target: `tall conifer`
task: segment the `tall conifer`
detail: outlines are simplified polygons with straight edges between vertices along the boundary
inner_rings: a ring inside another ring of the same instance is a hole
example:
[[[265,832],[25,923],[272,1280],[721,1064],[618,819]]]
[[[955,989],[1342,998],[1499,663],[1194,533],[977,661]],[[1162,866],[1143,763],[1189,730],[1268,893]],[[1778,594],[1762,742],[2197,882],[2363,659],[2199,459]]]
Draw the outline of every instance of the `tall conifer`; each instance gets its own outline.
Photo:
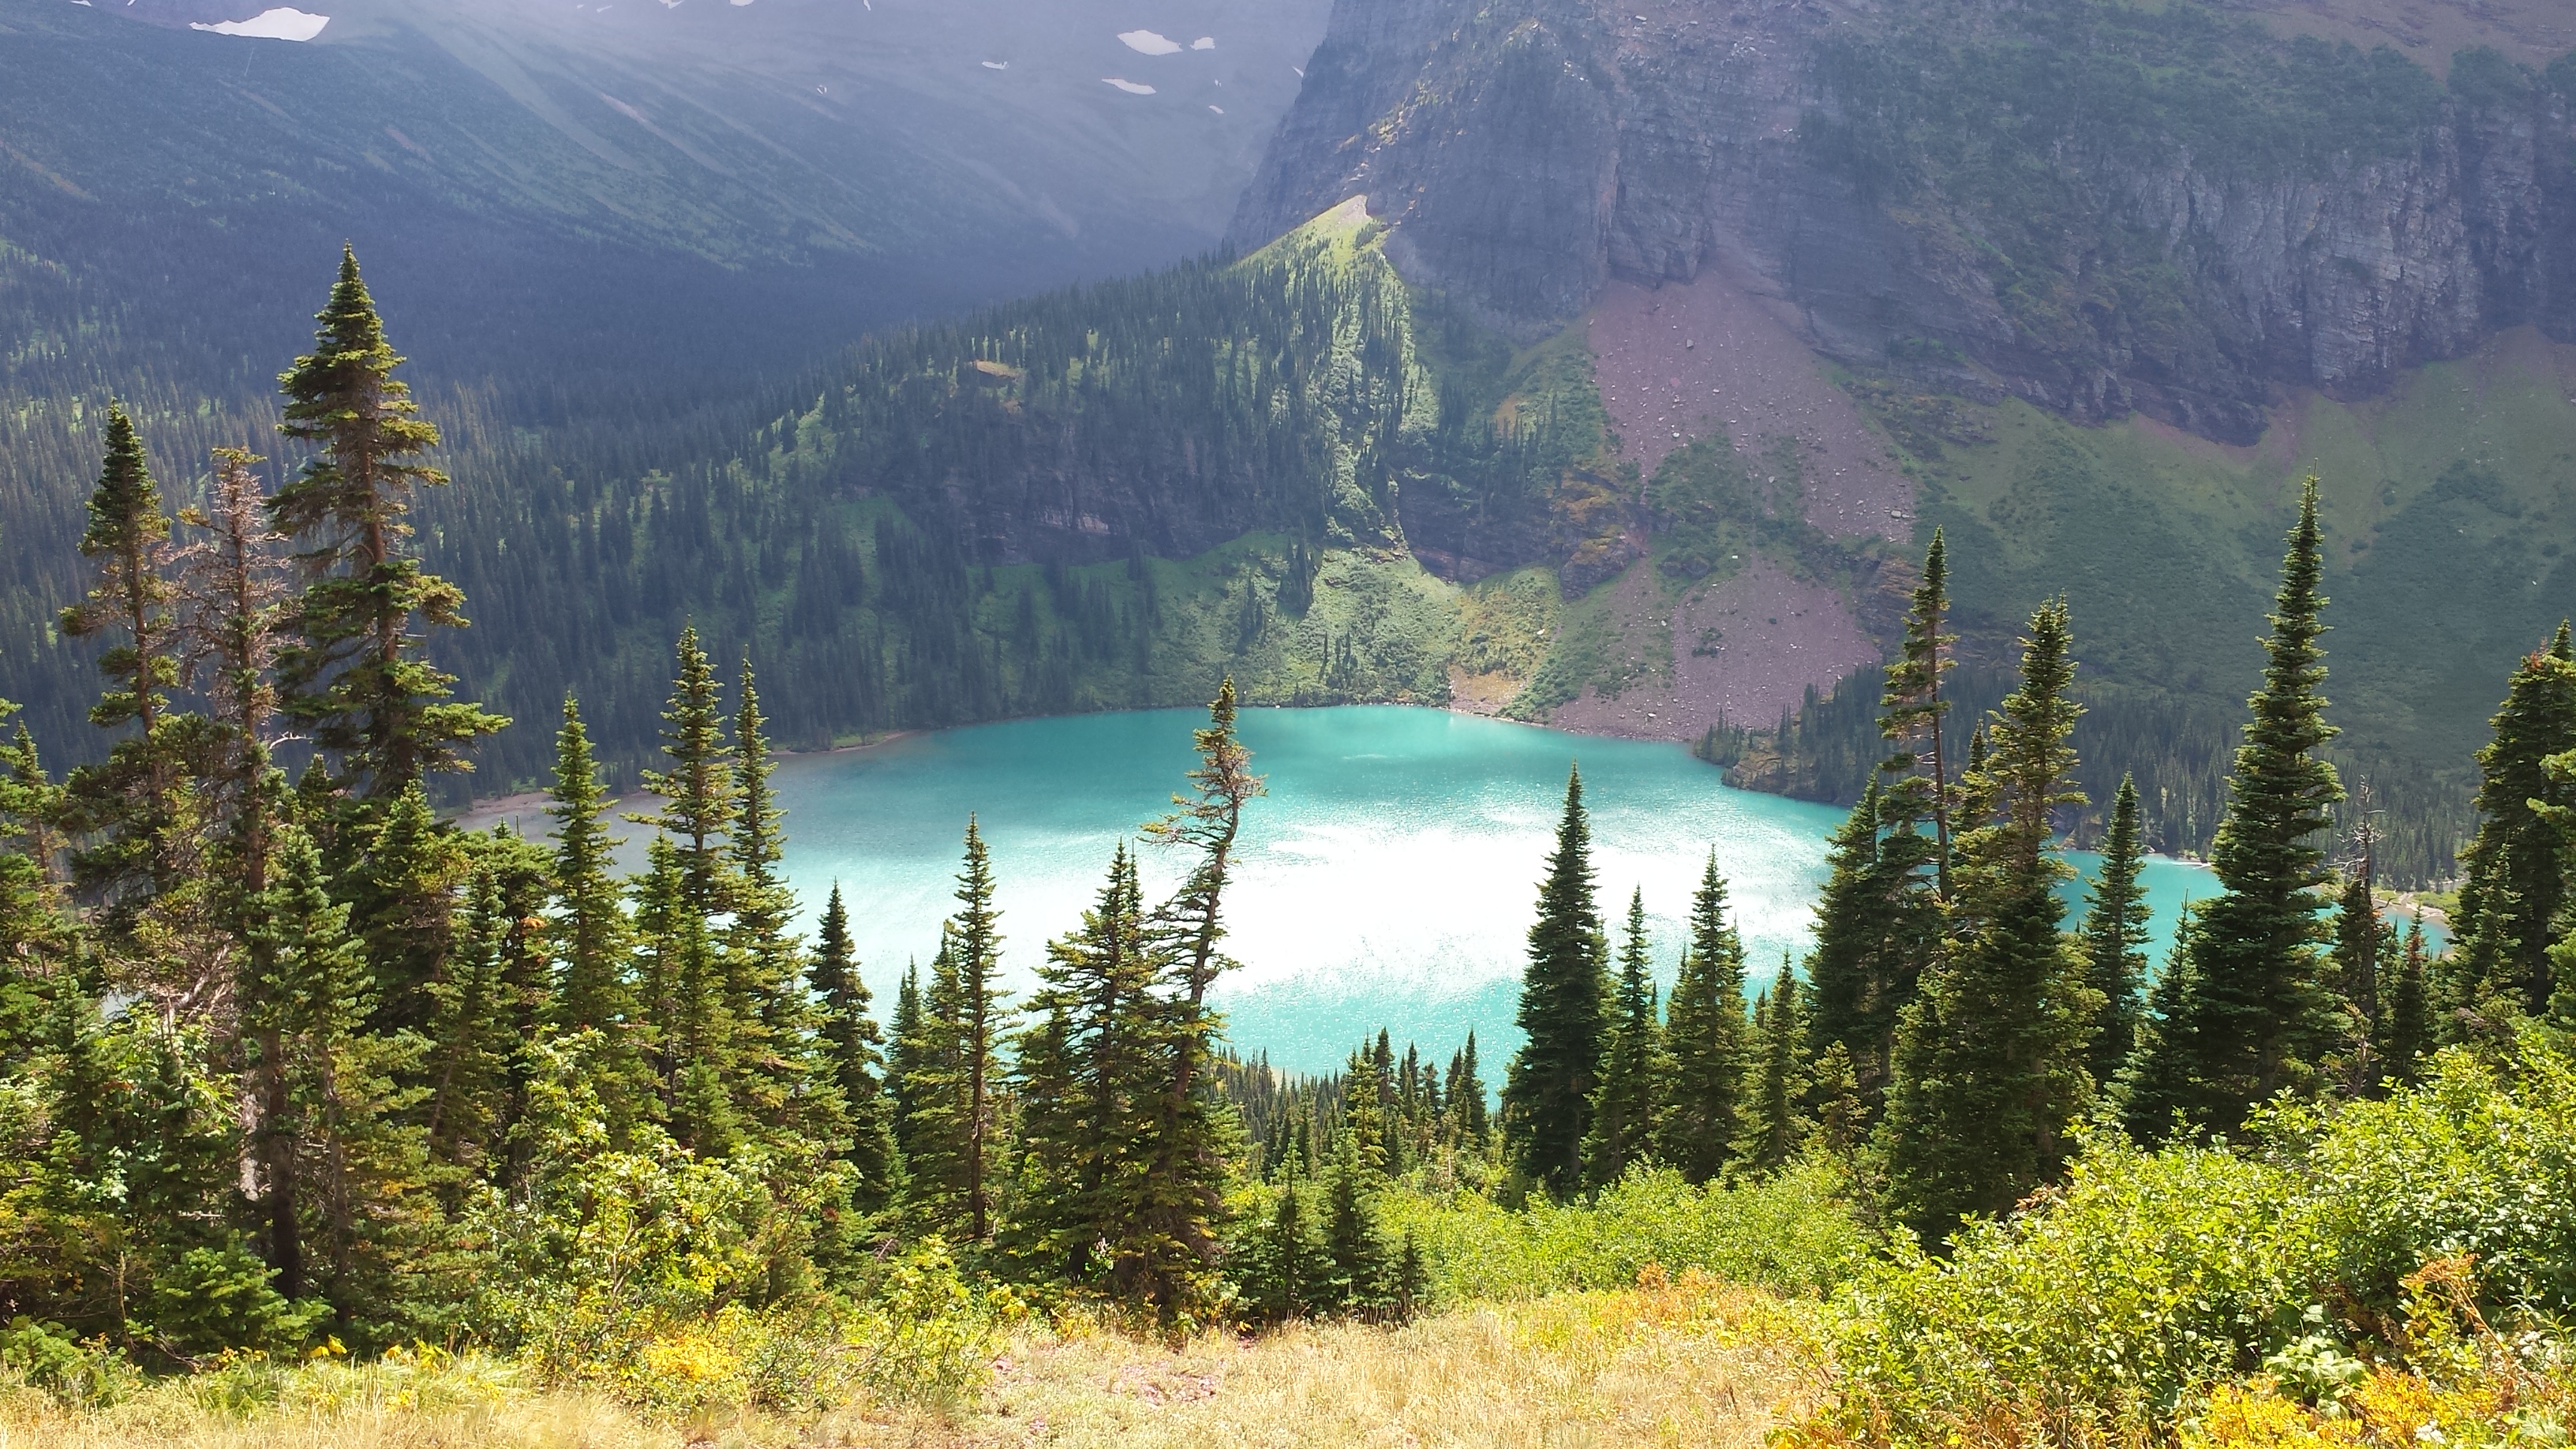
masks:
[[[1990,749],[1962,785],[1961,796],[1992,802],[1993,816],[1969,822],[1956,842],[1954,916],[1969,926],[1928,975],[1900,1026],[1888,1106],[1881,1128],[1892,1209],[1927,1239],[1938,1240],[1967,1213],[2000,1213],[2057,1171],[2070,1147],[2065,1130],[2091,1099],[2082,1053],[2101,1005],[2086,981],[2086,961],[2060,929],[2064,908],[2054,887],[2072,873],[2052,849],[2055,812],[2084,801],[2073,785],[2074,753],[2069,743],[2079,709],[2069,694],[2074,672],[2065,604],[2056,600],[2037,610],[2024,643],[2020,686],[2004,702],[1987,734]]]
[[[1591,1097],[1597,1085],[1606,1032],[1607,950],[1595,898],[1588,825],[1578,768],[1570,772],[1556,844],[1539,889],[1538,916],[1528,935],[1528,958],[1516,1021],[1528,1040],[1510,1064],[1502,1096],[1503,1135],[1515,1168],[1528,1180],[1558,1194],[1572,1190],[1582,1178],[1582,1144],[1590,1129]]]
[[[2364,1095],[2375,1089],[2388,1068],[2378,1051],[2386,1035],[2384,1019],[2397,962],[2395,929],[2379,917],[2367,866],[2348,879],[2337,903],[2330,960],[2333,990],[2343,1006],[2342,1050],[2333,1057],[2347,1095]]]
[[[2426,945],[2420,915],[2408,925],[2383,1019],[2384,1038],[2374,1050],[2387,1076],[2408,1087],[2416,1084],[2423,1058],[2432,1047],[2430,991]]]
[[[921,1071],[921,1054],[925,1046],[920,970],[917,958],[907,962],[888,1027],[885,1081],[885,1093],[889,1106],[890,1125],[899,1159],[908,1159],[913,1150],[915,1109],[918,1095],[912,1086]]]
[[[253,957],[264,950],[250,924],[249,909],[268,890],[272,835],[283,806],[283,782],[272,766],[269,748],[276,696],[272,672],[282,593],[281,539],[268,527],[255,457],[243,448],[216,448],[213,477],[204,507],[184,509],[180,519],[206,535],[178,552],[179,652],[182,679],[202,685],[209,707],[212,736],[206,743],[202,793],[215,848],[209,863],[232,934]],[[263,976],[267,964],[255,959],[238,968],[239,976]],[[255,1085],[249,1096],[256,1103],[269,1095]]]
[[[1899,658],[1888,666],[1881,718],[1881,732],[1896,750],[1880,768],[1892,778],[1879,811],[1882,824],[1906,833],[1927,820],[1935,830],[1926,855],[1940,896],[1950,895],[1950,770],[1944,751],[1944,725],[1948,704],[1941,694],[1942,676],[1956,664],[1948,651],[1957,636],[1944,632],[1948,615],[1946,549],[1941,529],[1934,529],[1917,587],[1912,594]]]
[[[179,679],[168,517],[138,434],[122,405],[111,405],[107,420],[105,457],[78,547],[82,555],[95,561],[94,583],[81,603],[63,610],[59,628],[70,638],[105,636],[112,641],[97,661],[109,684],[89,713],[91,723],[112,730],[132,723],[135,732],[117,740],[105,761],[74,770],[65,794],[77,825],[89,838],[74,857],[76,881],[105,900],[112,930],[131,925],[131,914],[154,895],[177,884],[172,796],[183,784],[166,693]]]
[[[550,1005],[550,1025],[561,1031],[595,1031],[601,1040],[592,1082],[606,1114],[610,1142],[624,1146],[649,1092],[637,1035],[641,1029],[631,974],[632,931],[613,872],[613,852],[618,843],[602,817],[610,801],[599,780],[591,746],[576,700],[566,696],[548,812],[556,823],[552,878],[560,974]]]
[[[1797,981],[1785,956],[1777,976],[1756,1001],[1754,1017],[1754,1057],[1748,1081],[1744,1134],[1737,1147],[1737,1156],[1756,1171],[1776,1171],[1795,1157],[1812,1125],[1800,1110],[1808,1085],[1808,1030]]]
[[[1726,887],[1712,849],[1692,906],[1690,940],[1668,1005],[1665,1035],[1671,1066],[1670,1087],[1657,1125],[1660,1156],[1693,1183],[1713,1180],[1731,1158],[1742,1126],[1743,1095],[1750,1066],[1742,942],[1726,913]]]
[[[2132,778],[2124,774],[2101,845],[2102,863],[2080,932],[2089,983],[2104,1003],[2091,1034],[2086,1063],[2097,1083],[2107,1085],[2115,1078],[2135,1048],[2146,970],[2144,945],[2152,914],[2140,881],[2144,854],[2137,793]]]
[[[731,917],[727,930],[726,1002],[742,1076],[732,1089],[746,1118],[774,1134],[812,1140],[835,1140],[844,1134],[846,1104],[832,1086],[832,1075],[815,1059],[813,997],[804,974],[802,944],[790,929],[797,903],[779,870],[784,852],[783,811],[768,780],[774,767],[752,670],[747,658],[741,667],[734,735],[734,793],[739,806],[727,846]]]
[[[1620,956],[1620,968],[1609,1013],[1609,1036],[1584,1147],[1586,1180],[1596,1185],[1614,1182],[1629,1169],[1653,1156],[1655,1127],[1669,1071],[1651,971],[1642,889],[1632,892]]]
[[[921,1002],[918,1046],[908,1047],[903,1083],[910,1098],[910,1134],[904,1144],[909,1177],[925,1224],[973,1245],[987,1242],[992,1235],[995,1168],[1001,1149],[1003,1067],[1000,1051],[1013,1014],[998,984],[1000,937],[989,854],[975,819],[970,815],[955,898],[961,908],[943,925],[943,940]]]
[[[268,1230],[266,1250],[281,1293],[293,1299],[310,1294],[329,1302],[341,1335],[373,1342],[400,1341],[406,1278],[417,1271],[432,1208],[421,1192],[429,1176],[423,1132],[410,1120],[421,1093],[396,1085],[416,1065],[424,1042],[414,1033],[369,1033],[372,985],[359,943],[349,931],[349,908],[330,901],[318,854],[303,831],[289,824],[278,833],[276,884],[257,913],[269,975],[246,984],[253,1048],[275,1042],[281,1058],[272,1070],[284,1087],[281,1109],[264,1114],[254,1144]]]
[[[1170,1048],[1169,1013],[1154,991],[1164,965],[1147,936],[1134,863],[1121,842],[1100,895],[1075,932],[1050,944],[1040,989],[1027,1004],[1034,1019],[1020,1037],[1013,1070],[1022,1113],[1015,1144],[1024,1209],[1019,1226],[1036,1261],[1072,1282],[1108,1287],[1124,1297],[1150,1287],[1173,1252],[1148,1208],[1159,1112]]]
[[[1488,1106],[1485,1086],[1480,1075],[1475,1034],[1471,1029],[1461,1049],[1453,1057],[1445,1090],[1462,1144],[1482,1153],[1489,1142]]]
[[[1914,996],[1923,961],[1925,903],[1918,875],[1925,838],[1911,833],[1884,834],[1881,810],[1885,795],[1874,777],[1850,816],[1828,841],[1828,878],[1815,906],[1815,943],[1808,958],[1808,1050],[1818,1053],[1837,1042],[1845,1046],[1864,1096],[1873,1100],[1885,1092],[1891,1046],[1901,1010]]]
[[[426,1031],[435,1012],[431,989],[447,972],[456,947],[458,914],[472,864],[459,830],[439,818],[417,782],[386,803],[374,816],[345,826],[344,836],[359,848],[337,884],[351,906],[350,929],[362,939],[375,979],[373,1029]]]
[[[844,1158],[858,1175],[856,1203],[865,1211],[886,1207],[897,1183],[899,1163],[894,1133],[893,1106],[883,1077],[882,1034],[870,1013],[871,995],[861,975],[840,886],[834,882],[820,921],[811,981],[820,1003],[819,1035],[825,1067],[838,1091],[846,1120]]]
[[[638,881],[635,920],[662,1115],[679,1142],[710,1156],[728,1153],[743,1134],[743,1017],[721,930],[736,900],[738,876],[727,845],[740,819],[741,801],[735,746],[726,739],[718,682],[693,626],[685,626],[676,644],[673,689],[662,715],[662,750],[670,768],[642,773],[643,787],[663,800],[659,810],[626,817],[655,828],[645,876]]]
[[[733,905],[735,877],[726,844],[741,817],[741,784],[735,768],[736,747],[725,739],[719,685],[693,625],[687,625],[677,640],[673,689],[662,715],[662,752],[671,763],[667,770],[642,772],[643,788],[664,801],[656,812],[629,816],[635,823],[651,825],[674,842],[681,902],[703,919],[712,920],[728,913]]]
[[[1166,1318],[1200,1308],[1213,1292],[1228,1161],[1235,1149],[1226,1125],[1232,1120],[1212,1077],[1220,1020],[1207,1003],[1208,988],[1232,962],[1219,949],[1225,935],[1224,906],[1244,811],[1267,790],[1236,730],[1237,704],[1233,681],[1227,677],[1210,703],[1208,723],[1192,734],[1198,762],[1185,776],[1189,791],[1172,796],[1172,812],[1143,826],[1148,840],[1196,853],[1188,873],[1175,895],[1155,911],[1150,925],[1164,978],[1161,985],[1165,1073],[1141,1213],[1146,1220],[1143,1248],[1121,1269],[1122,1280]]]
[[[2547,1012],[2555,978],[2548,953],[2565,922],[2570,868],[2576,865],[2562,821],[2576,810],[2576,779],[2551,774],[2547,761],[2576,749],[2576,648],[2563,621],[2548,647],[2523,659],[2509,681],[2506,699],[2492,720],[2492,739],[2478,751],[2477,833],[2462,858],[2458,917],[2479,939],[2465,944],[2462,959],[2490,962],[2497,981],[2469,983],[2468,995],[2491,985],[2522,1012],[2537,1016]]]
[[[2191,967],[2167,1019],[2145,1037],[2127,1076],[2125,1111],[2133,1133],[2161,1136],[2176,1113],[2196,1132],[2233,1132],[2253,1106],[2283,1090],[2311,1088],[2318,1080],[2318,1059],[2333,1041],[2333,1005],[2321,979],[2318,886],[2329,879],[2318,835],[2330,824],[2327,810],[2343,796],[2333,769],[2317,752],[2337,733],[2323,718],[2322,538],[2317,515],[2317,481],[2312,475],[2304,486],[2265,645],[2268,660],[2231,778],[2231,795],[2212,850],[2212,865],[2225,890],[2190,922],[2185,943]]]
[[[454,679],[418,657],[424,640],[414,627],[463,628],[463,592],[422,568],[405,546],[412,492],[448,480],[423,460],[439,438],[393,373],[399,364],[351,251],[344,248],[339,277],[318,320],[315,349],[282,375],[284,435],[316,447],[305,467],[268,504],[277,531],[294,541],[305,580],[279,666],[284,707],[340,765],[341,776],[366,799],[390,800],[434,771],[466,769],[463,747],[509,722],[449,696]]]

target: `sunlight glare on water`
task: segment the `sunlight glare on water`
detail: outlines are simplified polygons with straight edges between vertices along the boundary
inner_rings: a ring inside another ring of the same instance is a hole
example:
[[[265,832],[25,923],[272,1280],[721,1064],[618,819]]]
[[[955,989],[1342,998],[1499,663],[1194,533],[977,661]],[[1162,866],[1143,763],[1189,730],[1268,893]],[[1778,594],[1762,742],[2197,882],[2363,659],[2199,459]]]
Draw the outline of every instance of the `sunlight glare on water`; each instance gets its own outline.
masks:
[[[1669,984],[1683,938],[1690,895],[1713,846],[1756,979],[1768,979],[1784,951],[1803,952],[1836,808],[1732,789],[1677,745],[1582,736],[1425,708],[1246,709],[1239,730],[1271,792],[1249,812],[1226,949],[1243,964],[1218,989],[1236,1044],[1296,1070],[1326,1070],[1381,1026],[1445,1057],[1474,1028],[1491,1085],[1517,1036],[1510,1025],[1537,883],[1554,836],[1568,764],[1583,767],[1604,914],[1616,932],[1632,888],[1643,887],[1659,976]],[[874,748],[786,760],[775,778],[788,818],[787,872],[811,915],[838,880],[882,1021],[907,958],[927,962],[949,911],[967,812],[977,811],[998,875],[1008,985],[1025,994],[1048,939],[1069,930],[1096,892],[1116,842],[1160,810],[1190,764],[1198,711],[1164,710],[1007,722],[903,738]],[[2209,894],[2206,874],[2161,860],[2149,867],[2162,932],[2183,893]],[[1142,851],[1149,893],[1167,892],[1183,866],[1169,850]]]

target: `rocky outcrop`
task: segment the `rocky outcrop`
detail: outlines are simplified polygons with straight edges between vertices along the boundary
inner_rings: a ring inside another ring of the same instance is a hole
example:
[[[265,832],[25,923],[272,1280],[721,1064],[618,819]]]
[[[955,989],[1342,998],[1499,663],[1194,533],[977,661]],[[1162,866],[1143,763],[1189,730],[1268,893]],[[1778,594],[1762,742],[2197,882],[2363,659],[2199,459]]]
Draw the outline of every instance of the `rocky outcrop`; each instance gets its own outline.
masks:
[[[1692,279],[1715,259],[1793,300],[1814,346],[1845,359],[1912,370],[1974,392],[2000,387],[2086,421],[2143,411],[2212,437],[2249,441],[2277,387],[2367,390],[2407,365],[2460,354],[2497,328],[2529,322],[2560,338],[2576,336],[2576,164],[2570,160],[2576,64],[2533,75],[2490,55],[2441,85],[2406,61],[2277,46],[2264,71],[2237,52],[2270,44],[2246,31],[2207,51],[2213,87],[2235,86],[2255,107],[2295,62],[2332,76],[2341,65],[2386,104],[2349,127],[2228,149],[2167,108],[2153,127],[2048,118],[2009,95],[1937,115],[1937,106],[2060,43],[2003,0],[1751,0],[1731,5],[1594,0],[1343,0],[1232,226],[1237,242],[1260,242],[1347,195],[1365,192],[1400,267],[1529,335],[1583,311],[1613,276],[1648,282]],[[1942,147],[1962,126],[1988,128],[1958,149],[2010,162],[1980,173]]]

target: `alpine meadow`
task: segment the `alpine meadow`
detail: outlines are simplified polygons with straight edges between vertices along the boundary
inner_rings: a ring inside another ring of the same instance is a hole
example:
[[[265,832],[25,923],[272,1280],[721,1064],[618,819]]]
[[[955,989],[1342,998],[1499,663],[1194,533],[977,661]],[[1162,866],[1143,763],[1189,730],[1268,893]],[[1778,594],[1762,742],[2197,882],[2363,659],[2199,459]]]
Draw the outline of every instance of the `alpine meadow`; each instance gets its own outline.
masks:
[[[1099,0],[528,7],[450,0],[312,13],[245,0],[0,0],[0,1260],[0,1442],[63,1448],[1705,1444],[1843,1449],[2549,1449],[2576,1434],[2576,20],[2548,0],[1912,0],[1613,9],[1589,0]]]

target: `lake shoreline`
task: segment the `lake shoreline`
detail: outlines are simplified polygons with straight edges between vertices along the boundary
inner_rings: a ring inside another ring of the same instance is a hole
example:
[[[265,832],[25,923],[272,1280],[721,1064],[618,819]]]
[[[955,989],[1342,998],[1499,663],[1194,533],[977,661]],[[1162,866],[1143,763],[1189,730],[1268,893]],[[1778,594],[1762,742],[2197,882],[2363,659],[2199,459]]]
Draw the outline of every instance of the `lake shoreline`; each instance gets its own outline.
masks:
[[[548,791],[534,790],[471,800],[464,809],[445,815],[446,820],[465,830],[480,831],[506,820],[513,821],[531,814],[542,814],[551,802]],[[872,750],[933,732],[925,729],[906,729],[887,732],[855,743],[810,750],[777,750],[773,756],[780,760],[823,757]],[[637,790],[609,798],[604,809],[618,809],[652,797],[649,792]],[[550,823],[535,833],[551,834]]]

